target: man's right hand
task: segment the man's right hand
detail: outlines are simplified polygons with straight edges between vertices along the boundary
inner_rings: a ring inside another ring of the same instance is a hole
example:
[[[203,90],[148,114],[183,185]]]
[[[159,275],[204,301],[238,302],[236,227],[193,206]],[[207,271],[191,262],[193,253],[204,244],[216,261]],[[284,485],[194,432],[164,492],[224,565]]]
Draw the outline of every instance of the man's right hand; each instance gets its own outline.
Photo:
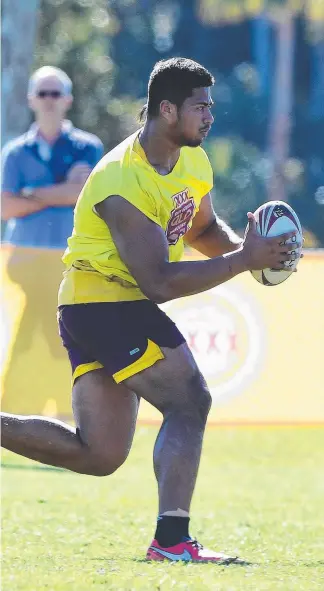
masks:
[[[9,191],[5,191],[1,193],[1,219],[6,221],[12,218],[22,218],[26,216],[39,211],[46,208],[46,204],[39,201],[32,197],[24,198],[24,196],[19,194],[15,194]]]
[[[154,302],[161,303],[208,290],[227,281],[237,275],[247,270],[260,269],[270,267],[285,268],[281,261],[290,260],[294,258],[287,253],[298,245],[280,245],[279,242],[287,240],[293,236],[294,232],[288,233],[276,238],[264,238],[258,234],[253,214],[249,214],[249,226],[242,247],[226,254],[205,260],[170,262],[169,257],[169,247],[165,231],[159,224],[150,219],[134,205],[120,195],[111,195],[96,205],[96,210],[100,216],[107,224],[120,257],[131,274],[144,295]]]
[[[256,221],[253,213],[248,212],[248,225],[245,234],[244,241],[242,247],[242,254],[244,258],[247,270],[261,270],[266,268],[270,268],[279,270],[286,269],[285,262],[295,260],[296,255],[290,253],[301,247],[301,243],[287,244],[285,243],[297,234],[293,230],[275,237],[263,237],[258,233]]]

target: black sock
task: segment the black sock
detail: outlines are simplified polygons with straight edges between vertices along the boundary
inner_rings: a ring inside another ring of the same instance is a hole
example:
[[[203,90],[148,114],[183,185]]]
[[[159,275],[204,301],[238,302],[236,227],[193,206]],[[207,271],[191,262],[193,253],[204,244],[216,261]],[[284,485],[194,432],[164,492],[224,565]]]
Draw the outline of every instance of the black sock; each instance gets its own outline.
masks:
[[[189,517],[183,517],[163,515],[158,517],[157,526],[155,534],[155,538],[158,542],[161,547],[170,547],[175,545],[183,541],[183,538],[189,538]]]

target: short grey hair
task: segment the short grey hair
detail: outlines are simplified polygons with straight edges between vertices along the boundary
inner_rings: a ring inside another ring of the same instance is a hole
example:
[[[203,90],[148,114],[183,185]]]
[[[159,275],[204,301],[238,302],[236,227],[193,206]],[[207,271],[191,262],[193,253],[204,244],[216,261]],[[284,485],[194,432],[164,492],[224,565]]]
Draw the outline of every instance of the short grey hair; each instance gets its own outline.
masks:
[[[55,77],[61,82],[63,89],[65,95],[70,95],[72,91],[72,82],[68,75],[64,71],[59,68],[51,66],[43,66],[37,70],[33,73],[29,80],[28,87],[28,95],[33,95],[36,87],[37,83],[41,80],[48,77]]]

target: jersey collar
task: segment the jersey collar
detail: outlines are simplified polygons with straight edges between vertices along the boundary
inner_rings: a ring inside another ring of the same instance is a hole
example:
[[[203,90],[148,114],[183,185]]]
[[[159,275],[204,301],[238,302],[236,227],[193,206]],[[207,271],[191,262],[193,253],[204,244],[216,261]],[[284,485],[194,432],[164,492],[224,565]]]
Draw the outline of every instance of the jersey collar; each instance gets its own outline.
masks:
[[[38,125],[35,121],[30,127],[27,132],[26,135],[26,144],[31,146],[37,144],[39,140],[38,131],[39,133],[39,127]],[[65,120],[62,122],[61,133],[59,137],[65,136],[66,137],[70,135],[73,130],[73,125],[71,121],[69,120]]]

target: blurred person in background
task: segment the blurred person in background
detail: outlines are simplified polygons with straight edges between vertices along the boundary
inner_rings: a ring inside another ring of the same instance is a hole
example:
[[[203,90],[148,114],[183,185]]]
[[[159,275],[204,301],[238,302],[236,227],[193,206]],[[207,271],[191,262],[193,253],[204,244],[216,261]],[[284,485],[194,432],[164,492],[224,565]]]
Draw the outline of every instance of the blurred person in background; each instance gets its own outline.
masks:
[[[45,66],[34,72],[28,83],[28,103],[35,116],[35,121],[25,134],[7,143],[3,148],[2,156],[1,215],[6,222],[3,240],[7,248],[7,258],[6,273],[10,280],[20,287],[26,299],[20,323],[8,356],[3,391],[3,407],[6,408],[12,394],[17,397],[21,382],[17,372],[17,361],[31,346],[36,327],[42,330],[49,347],[50,354],[56,358],[63,355],[57,332],[55,313],[57,302],[57,290],[62,272],[61,253],[72,230],[74,205],[89,174],[103,154],[103,144],[96,136],[74,127],[65,116],[72,104],[72,82],[65,72],[55,67]],[[38,371],[39,364],[36,354],[34,372]]]

